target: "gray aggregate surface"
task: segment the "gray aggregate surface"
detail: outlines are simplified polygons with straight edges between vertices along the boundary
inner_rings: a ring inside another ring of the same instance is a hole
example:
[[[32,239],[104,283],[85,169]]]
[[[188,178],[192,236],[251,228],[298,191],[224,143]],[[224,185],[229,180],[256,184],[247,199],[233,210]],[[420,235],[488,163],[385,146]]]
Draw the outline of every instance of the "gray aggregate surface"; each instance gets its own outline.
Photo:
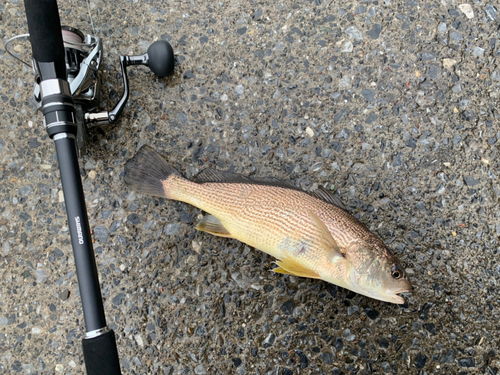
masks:
[[[178,64],[173,78],[158,79],[145,67],[129,68],[131,97],[119,124],[92,130],[92,141],[81,160],[81,171],[95,243],[95,250],[108,323],[116,331],[123,374],[132,374],[477,374],[498,374],[500,366],[499,260],[500,214],[499,152],[500,136],[500,4],[495,0],[470,2],[473,15],[457,1],[280,1],[157,1],[89,2],[78,0],[59,2],[62,21],[87,33],[94,33],[103,39],[105,54],[101,108],[112,108],[123,91],[118,55],[143,53],[153,40],[167,39],[176,51]],[[31,71],[1,51],[0,65],[0,374],[78,374],[84,372],[81,343],[84,325],[54,147],[31,103],[33,79]],[[189,178],[208,166],[249,174],[287,178],[308,191],[320,185],[335,188],[350,211],[386,242],[405,264],[415,288],[403,307],[376,301],[322,282],[271,273],[273,258],[235,241],[216,238],[193,229],[202,212],[185,204],[134,194],[123,183],[123,164],[144,144],[151,144]],[[28,32],[22,0],[7,0],[0,4],[0,38]],[[14,51],[28,57],[27,44],[20,44]]]

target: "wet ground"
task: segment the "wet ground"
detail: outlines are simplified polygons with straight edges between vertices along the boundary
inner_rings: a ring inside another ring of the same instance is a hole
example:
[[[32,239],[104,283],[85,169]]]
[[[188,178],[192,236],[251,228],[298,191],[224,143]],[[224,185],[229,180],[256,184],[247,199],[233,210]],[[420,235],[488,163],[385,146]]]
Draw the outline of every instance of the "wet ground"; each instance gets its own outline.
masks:
[[[144,67],[130,68],[131,97],[120,124],[91,131],[92,141],[80,162],[108,322],[117,335],[123,373],[138,374],[432,374],[498,374],[500,366],[500,266],[499,155],[500,133],[500,7],[497,1],[475,1],[469,9],[453,1],[257,1],[164,1],[90,2],[91,21],[86,1],[60,1],[62,22],[101,37],[105,48],[104,84],[101,107],[112,108],[122,91],[118,55],[143,53],[153,40],[166,39],[173,45],[179,65],[173,77],[160,80]],[[0,374],[78,374],[84,371],[81,343],[84,325],[54,148],[30,102],[33,79],[30,71],[0,50]],[[273,258],[236,241],[216,238],[193,229],[202,212],[185,204],[133,194],[123,183],[123,164],[144,144],[152,145],[189,178],[208,166],[249,174],[287,178],[308,191],[320,185],[333,187],[353,214],[384,240],[405,264],[415,289],[404,306],[379,302],[319,281],[273,274]],[[28,32],[22,1],[8,0],[0,5],[0,38]]]

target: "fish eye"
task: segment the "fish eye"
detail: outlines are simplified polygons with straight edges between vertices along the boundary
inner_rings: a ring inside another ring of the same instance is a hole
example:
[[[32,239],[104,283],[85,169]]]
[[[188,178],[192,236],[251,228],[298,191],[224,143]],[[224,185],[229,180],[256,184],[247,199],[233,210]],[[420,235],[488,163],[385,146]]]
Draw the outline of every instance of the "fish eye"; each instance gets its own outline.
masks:
[[[392,271],[392,274],[393,278],[398,279],[402,278],[401,277],[401,273],[400,272],[396,270],[397,271]]]
[[[391,276],[395,279],[401,279],[403,276],[404,278],[404,270],[398,265],[393,265],[392,269],[391,270]]]

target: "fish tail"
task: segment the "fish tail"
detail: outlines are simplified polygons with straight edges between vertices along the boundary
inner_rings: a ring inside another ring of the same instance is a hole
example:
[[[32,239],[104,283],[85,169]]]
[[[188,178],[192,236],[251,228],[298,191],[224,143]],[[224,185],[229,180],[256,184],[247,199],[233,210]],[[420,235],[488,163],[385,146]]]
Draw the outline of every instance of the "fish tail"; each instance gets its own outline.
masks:
[[[150,195],[159,197],[170,198],[170,194],[166,191],[164,182],[172,175],[181,176],[179,172],[172,166],[159,154],[151,147],[146,145],[141,148],[134,157],[125,164],[124,171],[125,169],[124,181],[137,191],[142,194]]]

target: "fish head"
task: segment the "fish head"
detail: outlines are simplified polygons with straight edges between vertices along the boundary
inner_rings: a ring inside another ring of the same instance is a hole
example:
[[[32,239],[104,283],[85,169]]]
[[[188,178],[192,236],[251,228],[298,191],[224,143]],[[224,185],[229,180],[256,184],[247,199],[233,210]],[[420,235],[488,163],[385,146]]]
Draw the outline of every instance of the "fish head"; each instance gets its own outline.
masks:
[[[348,249],[345,254],[347,279],[348,288],[361,294],[383,301],[399,304],[404,304],[406,300],[398,294],[411,292],[412,286],[407,274],[403,267],[394,255],[383,245],[376,245],[377,248],[366,244],[356,244]]]

